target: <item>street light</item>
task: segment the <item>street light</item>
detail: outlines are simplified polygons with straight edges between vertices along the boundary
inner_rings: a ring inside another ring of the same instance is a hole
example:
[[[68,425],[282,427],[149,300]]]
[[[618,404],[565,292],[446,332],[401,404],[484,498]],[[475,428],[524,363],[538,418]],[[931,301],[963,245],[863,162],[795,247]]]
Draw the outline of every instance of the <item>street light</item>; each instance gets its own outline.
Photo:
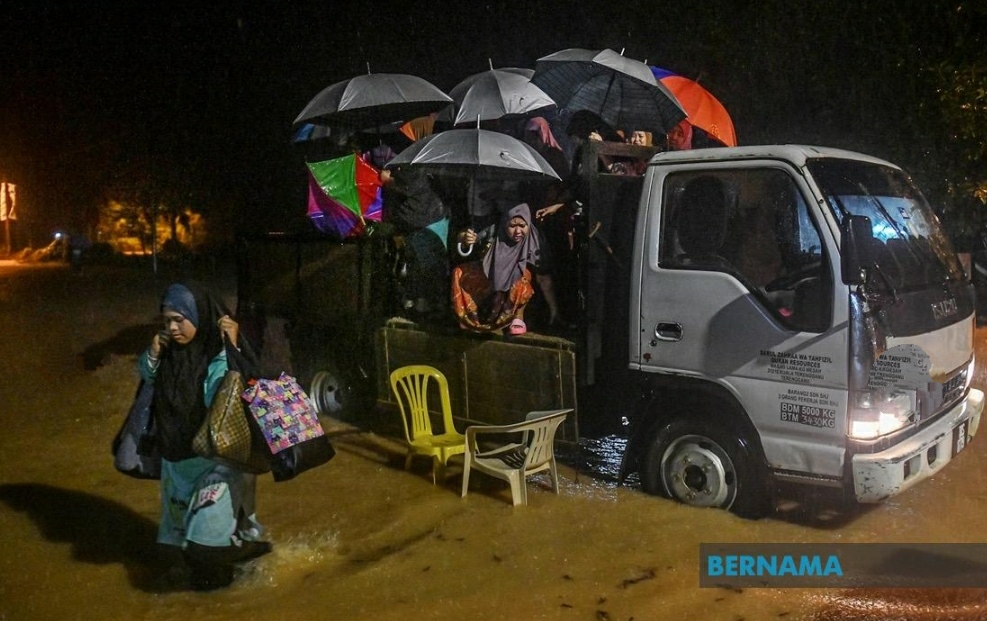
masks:
[[[12,250],[11,243],[10,222],[17,219],[15,208],[16,206],[16,186],[8,182],[4,181],[0,183],[0,221],[4,222],[5,233],[6,253],[9,256]]]

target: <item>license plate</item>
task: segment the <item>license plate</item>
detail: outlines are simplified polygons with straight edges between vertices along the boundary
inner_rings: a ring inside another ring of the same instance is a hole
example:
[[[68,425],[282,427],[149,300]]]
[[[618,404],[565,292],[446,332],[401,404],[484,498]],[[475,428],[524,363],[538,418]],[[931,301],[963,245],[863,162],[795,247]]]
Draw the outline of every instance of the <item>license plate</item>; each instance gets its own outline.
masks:
[[[962,422],[954,428],[953,433],[952,452],[954,456],[960,452],[966,447],[968,440],[968,432],[969,420]]]

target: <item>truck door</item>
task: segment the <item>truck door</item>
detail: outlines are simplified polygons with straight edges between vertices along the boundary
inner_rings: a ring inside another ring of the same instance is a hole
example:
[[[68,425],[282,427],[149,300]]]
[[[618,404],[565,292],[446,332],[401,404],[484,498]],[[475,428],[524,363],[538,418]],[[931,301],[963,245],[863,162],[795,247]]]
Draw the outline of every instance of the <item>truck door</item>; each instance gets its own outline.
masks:
[[[641,250],[640,324],[631,328],[639,331],[637,359],[631,354],[631,367],[647,371],[683,375],[721,384],[738,400],[758,431],[768,463],[775,468],[837,477],[841,474],[846,405],[846,295],[838,304],[834,286],[836,246],[809,200],[810,192],[800,175],[779,162],[722,165],[704,164],[701,171],[686,166],[664,170],[654,177],[654,190],[662,199],[643,215],[641,224],[646,227]]]

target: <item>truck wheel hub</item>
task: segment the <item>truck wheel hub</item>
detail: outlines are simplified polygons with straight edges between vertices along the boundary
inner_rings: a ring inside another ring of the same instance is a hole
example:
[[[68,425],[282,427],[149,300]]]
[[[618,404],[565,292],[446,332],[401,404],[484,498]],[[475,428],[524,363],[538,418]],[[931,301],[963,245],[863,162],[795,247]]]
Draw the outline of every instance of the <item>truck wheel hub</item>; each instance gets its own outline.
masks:
[[[731,503],[736,492],[733,476],[728,467],[729,459],[718,446],[704,439],[689,437],[681,438],[671,445],[665,453],[662,466],[662,477],[667,490],[671,495],[690,505],[708,507],[725,507]]]

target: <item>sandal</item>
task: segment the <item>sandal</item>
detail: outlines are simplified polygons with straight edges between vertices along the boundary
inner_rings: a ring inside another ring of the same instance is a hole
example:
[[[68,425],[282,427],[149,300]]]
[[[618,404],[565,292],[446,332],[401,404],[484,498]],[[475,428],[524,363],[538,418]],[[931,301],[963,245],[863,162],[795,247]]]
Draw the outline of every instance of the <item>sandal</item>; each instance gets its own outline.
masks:
[[[515,318],[516,319],[512,320],[508,327],[508,333],[512,335],[519,335],[527,333],[527,328],[525,323],[523,320]]]

